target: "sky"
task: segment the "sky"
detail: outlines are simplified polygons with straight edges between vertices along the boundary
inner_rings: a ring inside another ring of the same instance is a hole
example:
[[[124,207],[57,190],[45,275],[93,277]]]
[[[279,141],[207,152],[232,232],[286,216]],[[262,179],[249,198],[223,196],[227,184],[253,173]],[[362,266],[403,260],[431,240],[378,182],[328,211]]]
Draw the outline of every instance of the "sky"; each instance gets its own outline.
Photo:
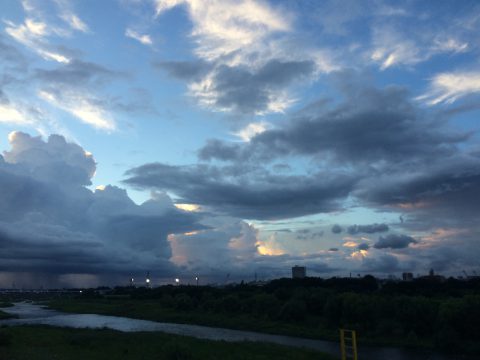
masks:
[[[309,276],[398,276],[403,272],[425,274],[431,269],[451,277],[479,271],[480,241],[480,118],[480,4],[476,1],[400,1],[104,0],[5,0],[0,2],[0,271],[0,287],[71,287],[127,284],[132,276],[141,284],[149,271],[153,285],[172,283],[176,277],[183,283],[223,283],[290,276],[293,265],[305,265]]]

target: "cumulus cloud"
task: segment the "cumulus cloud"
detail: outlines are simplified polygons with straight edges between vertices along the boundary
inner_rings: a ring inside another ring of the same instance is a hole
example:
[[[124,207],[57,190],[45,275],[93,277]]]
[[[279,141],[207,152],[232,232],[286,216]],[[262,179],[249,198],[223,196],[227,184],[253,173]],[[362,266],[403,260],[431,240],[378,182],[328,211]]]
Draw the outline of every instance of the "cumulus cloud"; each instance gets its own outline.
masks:
[[[374,248],[379,249],[391,248],[392,249],[399,249],[408,247],[411,244],[416,244],[418,241],[413,238],[413,237],[401,234],[387,234],[389,235],[379,237],[378,241],[374,244]]]
[[[31,137],[30,135],[20,132],[12,132],[9,136],[9,142],[11,146],[11,151],[4,151],[3,155],[4,161],[10,164],[16,164],[28,170],[29,175],[35,179],[48,182],[72,185],[91,185],[90,179],[94,175],[96,168],[96,164],[91,154],[83,150],[79,145],[71,143],[67,143],[63,137],[58,135],[51,135],[46,142],[39,137]]]
[[[169,234],[189,232],[208,228],[199,224],[200,216],[175,208],[169,196],[157,194],[141,205],[136,205],[128,196],[125,190],[112,186],[105,186],[93,192],[84,186],[90,183],[96,167],[93,157],[78,145],[66,142],[62,136],[52,135],[47,141],[16,131],[9,136],[11,150],[5,151],[0,159],[0,246],[2,250],[2,271],[6,273],[28,272],[43,273],[52,278],[53,284],[61,274],[90,274],[102,277],[105,282],[150,270],[160,276],[174,273],[175,266],[170,262],[171,248],[167,238]]]

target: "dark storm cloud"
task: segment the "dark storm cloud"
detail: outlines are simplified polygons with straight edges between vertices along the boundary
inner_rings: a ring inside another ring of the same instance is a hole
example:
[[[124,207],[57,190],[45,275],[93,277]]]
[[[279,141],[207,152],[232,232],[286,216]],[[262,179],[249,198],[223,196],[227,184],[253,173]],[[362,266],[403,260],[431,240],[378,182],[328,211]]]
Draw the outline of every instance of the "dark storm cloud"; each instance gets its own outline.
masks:
[[[403,88],[391,87],[381,90],[365,87],[360,90],[351,90],[345,94],[345,101],[333,108],[321,110],[318,112],[292,118],[289,125],[283,128],[268,130],[256,136],[247,144],[235,145],[221,143],[217,141],[210,142],[199,152],[202,159],[238,160],[253,159],[271,160],[285,155],[304,155],[308,156],[331,155],[337,160],[359,165],[366,163],[399,162],[409,161],[413,164],[419,161],[423,162],[429,159],[454,154],[456,150],[455,145],[467,139],[470,134],[456,133],[446,128],[440,119],[432,119],[410,102],[408,93]]]
[[[375,273],[388,273],[400,271],[402,269],[398,260],[395,256],[387,254],[382,255],[377,257],[367,257],[363,259],[362,270]]]
[[[345,174],[318,174],[306,176],[291,176],[273,175],[264,171],[258,174],[238,173],[231,174],[230,169],[204,165],[190,166],[173,166],[157,163],[152,163],[128,170],[125,183],[144,189],[152,188],[171,191],[182,197],[185,201],[210,206],[219,211],[243,218],[266,219],[274,219],[287,218],[322,212],[329,212],[339,208],[339,200],[343,199],[350,191],[356,180]]]
[[[50,273],[59,275],[69,273],[107,274],[114,275],[148,270],[173,274],[173,266],[169,261],[171,250],[167,237],[169,233],[186,232],[209,228],[198,223],[200,215],[187,213],[176,209],[168,195],[153,194],[152,199],[138,206],[128,196],[125,190],[110,185],[93,192],[84,187],[89,184],[96,167],[94,159],[79,146],[65,141],[61,136],[53,135],[45,142],[40,138],[17,132],[9,137],[12,149],[0,157],[0,254],[2,271],[11,272],[31,271],[37,273]]]
[[[343,230],[343,229],[340,225],[336,224],[332,226],[331,231],[332,233],[337,234],[341,233]]]
[[[364,184],[363,189],[359,192],[359,196],[371,202],[383,205],[402,205],[406,212],[414,210],[420,211],[425,210],[434,213],[444,212],[469,217],[480,212],[480,206],[477,200],[480,196],[480,160],[477,156],[459,155],[440,159],[429,166],[416,169],[410,173],[402,174],[397,173],[380,176],[368,184]]]
[[[374,248],[379,249],[389,248],[396,249],[407,248],[410,244],[414,244],[419,242],[412,237],[406,235],[400,234],[387,234],[389,235],[379,237],[378,241],[374,244]]]
[[[347,228],[347,232],[352,235],[355,235],[359,233],[364,233],[371,234],[379,232],[385,232],[389,230],[389,228],[387,224],[380,224],[374,223],[376,224],[360,225],[352,225]]]

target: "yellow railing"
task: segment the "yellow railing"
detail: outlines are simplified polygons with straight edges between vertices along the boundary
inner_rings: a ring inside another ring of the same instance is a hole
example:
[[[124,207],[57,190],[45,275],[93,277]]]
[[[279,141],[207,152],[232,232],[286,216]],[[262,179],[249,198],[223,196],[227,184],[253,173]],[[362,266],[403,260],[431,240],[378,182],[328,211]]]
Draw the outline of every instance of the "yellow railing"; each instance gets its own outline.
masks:
[[[340,334],[341,356],[341,360],[358,360],[357,350],[356,333],[354,330],[340,329]]]

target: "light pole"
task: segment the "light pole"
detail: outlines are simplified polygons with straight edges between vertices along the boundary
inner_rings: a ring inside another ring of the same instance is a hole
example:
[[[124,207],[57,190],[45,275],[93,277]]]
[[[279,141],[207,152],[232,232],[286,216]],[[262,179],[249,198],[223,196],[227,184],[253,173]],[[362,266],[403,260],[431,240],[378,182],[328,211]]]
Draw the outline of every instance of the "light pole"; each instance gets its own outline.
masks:
[[[199,278],[197,275],[195,278],[196,282],[196,286],[198,286],[199,282]]]

